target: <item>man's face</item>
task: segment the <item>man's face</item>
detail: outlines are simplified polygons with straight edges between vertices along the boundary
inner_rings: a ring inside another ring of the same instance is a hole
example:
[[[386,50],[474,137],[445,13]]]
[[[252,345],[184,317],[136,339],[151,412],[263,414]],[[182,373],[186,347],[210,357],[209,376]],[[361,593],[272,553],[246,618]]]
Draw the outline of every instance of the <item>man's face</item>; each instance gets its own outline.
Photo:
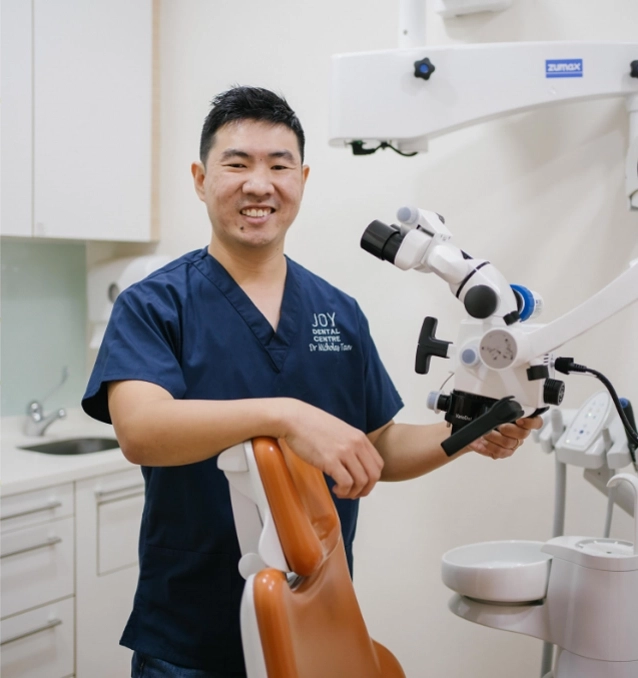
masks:
[[[193,163],[192,170],[196,192],[206,206],[213,229],[213,243],[217,240],[223,247],[237,251],[247,248],[283,249],[285,234],[298,213],[309,168],[302,165],[297,138],[294,132],[286,126],[251,120],[244,120],[223,125],[218,131],[204,167],[201,163]]]

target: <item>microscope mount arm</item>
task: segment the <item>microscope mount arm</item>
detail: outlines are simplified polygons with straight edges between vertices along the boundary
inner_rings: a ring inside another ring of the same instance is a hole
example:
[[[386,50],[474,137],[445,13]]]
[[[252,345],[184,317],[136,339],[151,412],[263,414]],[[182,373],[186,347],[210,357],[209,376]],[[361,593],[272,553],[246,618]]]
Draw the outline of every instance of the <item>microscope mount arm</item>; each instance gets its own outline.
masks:
[[[614,97],[627,97],[630,121],[626,187],[630,205],[638,209],[638,97],[638,43],[557,42],[502,43],[441,46],[413,46],[389,50],[333,55],[332,60],[330,128],[330,144],[334,146],[352,145],[353,151],[366,155],[374,150],[364,148],[364,142],[382,143],[406,154],[427,150],[429,139],[481,122],[554,104]]]

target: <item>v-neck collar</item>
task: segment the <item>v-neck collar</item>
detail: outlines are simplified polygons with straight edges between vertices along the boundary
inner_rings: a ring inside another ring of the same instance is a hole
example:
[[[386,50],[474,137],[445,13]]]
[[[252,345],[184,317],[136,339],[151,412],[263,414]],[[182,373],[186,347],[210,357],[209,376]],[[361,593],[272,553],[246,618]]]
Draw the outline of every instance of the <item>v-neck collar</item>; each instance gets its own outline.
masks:
[[[224,295],[235,310],[241,317],[270,357],[277,371],[281,371],[289,348],[299,328],[300,298],[299,282],[294,271],[294,265],[286,256],[286,275],[279,322],[276,331],[250,298],[220,263],[204,247],[202,259],[203,266],[198,268]]]

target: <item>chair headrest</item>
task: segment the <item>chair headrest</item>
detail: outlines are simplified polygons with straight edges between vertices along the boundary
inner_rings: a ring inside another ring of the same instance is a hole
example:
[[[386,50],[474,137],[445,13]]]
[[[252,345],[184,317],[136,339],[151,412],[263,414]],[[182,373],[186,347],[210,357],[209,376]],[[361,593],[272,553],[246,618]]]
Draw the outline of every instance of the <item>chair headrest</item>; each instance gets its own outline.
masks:
[[[301,576],[307,577],[316,572],[341,540],[340,520],[322,472],[301,459],[282,441],[281,445],[273,438],[255,438],[253,442],[253,449],[262,482],[285,557],[292,571]]]

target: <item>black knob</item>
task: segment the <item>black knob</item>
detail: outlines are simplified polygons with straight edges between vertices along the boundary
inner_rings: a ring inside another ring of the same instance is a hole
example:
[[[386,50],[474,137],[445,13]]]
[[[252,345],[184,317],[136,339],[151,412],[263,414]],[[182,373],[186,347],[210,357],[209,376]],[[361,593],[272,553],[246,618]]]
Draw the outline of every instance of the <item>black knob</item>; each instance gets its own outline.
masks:
[[[634,78],[638,78],[638,60],[635,60],[631,62],[630,67],[630,76]]]
[[[546,404],[551,405],[560,405],[564,397],[565,385],[563,381],[549,378],[545,382],[543,389],[543,399]]]
[[[475,318],[482,319],[490,317],[495,311],[498,305],[498,297],[493,288],[487,285],[477,285],[468,290],[463,300],[465,308],[469,315]]]
[[[435,333],[438,322],[436,318],[430,317],[426,317],[422,326],[418,342],[415,366],[415,371],[420,374],[425,374],[429,371],[430,359],[433,355],[438,357],[447,358],[448,346],[452,343],[435,339]]]
[[[449,410],[451,402],[451,396],[447,394],[441,394],[438,398],[436,404],[437,408],[441,411],[447,412]]]
[[[415,77],[424,79],[428,81],[430,77],[435,70],[435,67],[427,57],[418,61],[414,62],[414,73]]]

